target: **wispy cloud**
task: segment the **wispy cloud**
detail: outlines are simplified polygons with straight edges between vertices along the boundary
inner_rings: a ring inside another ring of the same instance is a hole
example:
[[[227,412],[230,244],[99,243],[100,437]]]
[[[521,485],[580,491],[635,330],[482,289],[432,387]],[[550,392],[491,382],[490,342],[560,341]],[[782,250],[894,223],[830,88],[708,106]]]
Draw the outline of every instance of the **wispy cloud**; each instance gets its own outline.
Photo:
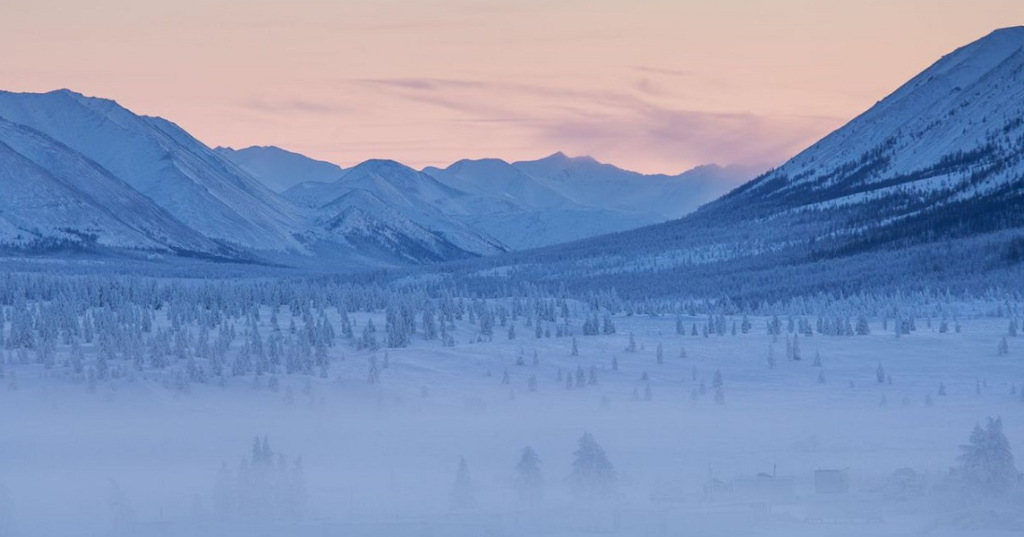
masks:
[[[464,117],[452,118],[452,122],[494,123],[496,128],[514,128],[538,146],[636,161],[646,160],[657,166],[675,165],[683,167],[707,163],[754,165],[777,164],[841,123],[840,118],[809,116],[774,116],[745,113],[720,113],[676,108],[663,102],[666,92],[644,77],[622,91],[589,90],[532,84],[425,78],[361,80],[351,82],[415,103],[440,107]]]
[[[282,114],[289,115],[298,113],[301,114],[333,114],[347,112],[352,108],[332,102],[313,101],[297,99],[288,99],[286,100],[251,100],[243,102],[240,106],[250,110],[274,114]]]

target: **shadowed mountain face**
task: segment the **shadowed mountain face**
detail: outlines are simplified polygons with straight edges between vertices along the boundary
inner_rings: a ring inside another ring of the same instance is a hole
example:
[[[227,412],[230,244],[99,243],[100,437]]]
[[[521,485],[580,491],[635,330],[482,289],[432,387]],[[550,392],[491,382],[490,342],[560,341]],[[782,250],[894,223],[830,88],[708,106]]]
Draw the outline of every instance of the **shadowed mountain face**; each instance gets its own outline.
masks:
[[[107,248],[126,248],[171,253],[185,253],[211,255],[228,254],[230,250],[184,225],[148,198],[91,161],[41,133],[0,119],[0,184],[4,192],[0,199],[0,243],[7,247],[37,250],[47,247],[85,245]]]
[[[0,117],[39,131],[96,163],[160,206],[180,221],[208,237],[254,250],[301,250],[302,246],[291,235],[301,227],[301,222],[285,202],[172,123],[161,119],[138,116],[109,100],[85,97],[74,92],[63,90],[42,94],[0,93]]]

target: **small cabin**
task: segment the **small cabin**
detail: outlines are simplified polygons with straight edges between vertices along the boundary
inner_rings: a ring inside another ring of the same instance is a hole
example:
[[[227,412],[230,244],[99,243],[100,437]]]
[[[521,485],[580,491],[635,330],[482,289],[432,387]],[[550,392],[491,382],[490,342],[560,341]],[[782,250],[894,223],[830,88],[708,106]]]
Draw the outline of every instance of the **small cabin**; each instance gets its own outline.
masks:
[[[814,489],[816,494],[845,494],[850,491],[849,478],[846,470],[834,469],[819,469],[814,472]]]

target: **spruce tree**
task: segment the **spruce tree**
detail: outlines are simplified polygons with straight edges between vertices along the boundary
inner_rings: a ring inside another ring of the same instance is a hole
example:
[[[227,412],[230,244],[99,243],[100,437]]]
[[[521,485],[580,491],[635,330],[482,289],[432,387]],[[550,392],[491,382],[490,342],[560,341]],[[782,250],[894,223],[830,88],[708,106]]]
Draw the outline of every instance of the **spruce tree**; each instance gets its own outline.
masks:
[[[516,489],[519,502],[524,505],[532,507],[539,505],[543,498],[544,483],[539,456],[531,447],[527,446],[521,452],[520,459],[515,468],[516,472]]]
[[[460,460],[451,493],[451,506],[453,510],[460,511],[471,510],[476,508],[475,489],[469,473],[468,465],[464,457],[460,457]]]
[[[604,450],[589,432],[583,434],[579,440],[574,455],[572,470],[567,479],[573,493],[578,498],[587,500],[606,499],[614,496],[617,483],[617,475]]]
[[[967,444],[960,446],[961,453],[958,458],[957,475],[965,492],[972,496],[989,497],[1005,497],[1019,478],[1010,446],[1004,433],[1001,419],[989,417],[984,427],[976,425],[971,434]]]

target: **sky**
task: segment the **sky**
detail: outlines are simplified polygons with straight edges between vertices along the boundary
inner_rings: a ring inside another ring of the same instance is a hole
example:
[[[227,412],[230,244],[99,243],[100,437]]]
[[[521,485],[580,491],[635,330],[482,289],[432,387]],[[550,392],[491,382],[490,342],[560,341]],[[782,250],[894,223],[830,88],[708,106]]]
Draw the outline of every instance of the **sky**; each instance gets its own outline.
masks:
[[[463,158],[534,159],[559,151],[593,157],[638,171],[674,173],[706,163],[760,167],[776,165],[861,112],[945,54],[998,28],[1024,23],[1024,2],[1013,0],[248,0],[0,0],[0,90],[41,91],[63,88],[115,100],[138,113],[169,118],[210,146],[275,145],[348,167],[369,158],[392,158],[413,166],[446,165]]]

